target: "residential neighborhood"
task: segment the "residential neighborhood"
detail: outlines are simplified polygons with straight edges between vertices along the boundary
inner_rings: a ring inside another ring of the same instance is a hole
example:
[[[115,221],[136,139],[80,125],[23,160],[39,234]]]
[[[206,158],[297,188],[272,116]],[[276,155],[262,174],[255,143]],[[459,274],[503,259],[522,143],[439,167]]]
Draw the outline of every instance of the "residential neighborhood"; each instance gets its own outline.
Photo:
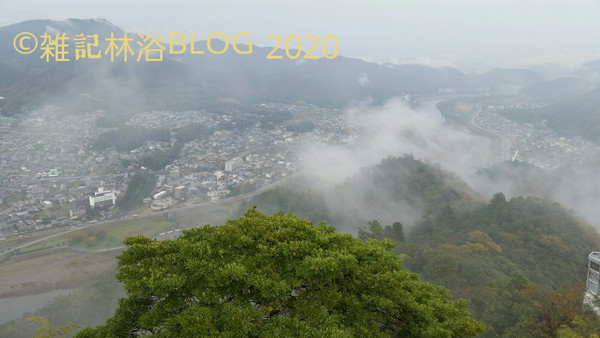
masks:
[[[279,121],[276,117],[268,121],[258,115],[235,110],[217,114],[204,111],[153,111],[134,114],[127,120],[126,125],[152,130],[165,129],[172,135],[168,141],[146,140],[142,146],[126,151],[112,148],[98,149],[97,142],[99,136],[115,129],[101,125],[98,120],[109,115],[104,110],[75,116],[62,114],[49,105],[14,117],[1,117],[0,122],[0,153],[0,238],[57,227],[78,225],[93,220],[104,220],[126,216],[129,211],[119,206],[127,191],[131,178],[135,175],[155,176],[156,184],[135,208],[155,211],[167,209],[182,203],[190,204],[214,201],[251,191],[274,182],[299,170],[297,155],[299,139],[308,138],[334,143],[352,142],[353,136],[340,111],[308,105],[274,104],[257,105],[252,112],[266,112],[275,117],[281,112],[289,118]],[[176,146],[180,145],[178,156],[168,164],[159,168],[150,168],[140,164],[140,160]],[[177,132],[190,125],[201,126],[209,130],[209,134],[197,138],[193,136],[182,142],[175,138]],[[304,129],[296,130],[290,127],[296,121],[302,121]],[[243,128],[235,128],[240,119],[246,123]]]

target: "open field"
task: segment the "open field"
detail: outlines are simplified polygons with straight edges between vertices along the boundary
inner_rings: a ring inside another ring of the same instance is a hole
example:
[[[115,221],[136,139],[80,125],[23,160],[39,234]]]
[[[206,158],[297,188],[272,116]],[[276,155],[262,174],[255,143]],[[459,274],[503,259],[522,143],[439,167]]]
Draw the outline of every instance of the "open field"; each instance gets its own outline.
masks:
[[[97,225],[82,229],[73,230],[26,247],[14,255],[3,256],[0,262],[0,297],[5,297],[48,292],[54,289],[74,289],[93,281],[97,275],[109,268],[114,268],[116,262],[115,257],[123,250],[122,242],[127,236],[142,235],[160,239],[159,234],[176,229],[185,229],[204,224],[222,224],[238,210],[241,199],[222,203],[209,204],[177,210],[170,210],[172,221],[168,220],[164,212],[159,212],[143,217]]]
[[[73,289],[85,284],[94,280],[97,275],[106,269],[114,266],[114,258],[121,250],[96,253],[84,252],[67,248],[58,249],[11,257],[0,264],[0,297],[5,297],[48,292],[57,289]]]

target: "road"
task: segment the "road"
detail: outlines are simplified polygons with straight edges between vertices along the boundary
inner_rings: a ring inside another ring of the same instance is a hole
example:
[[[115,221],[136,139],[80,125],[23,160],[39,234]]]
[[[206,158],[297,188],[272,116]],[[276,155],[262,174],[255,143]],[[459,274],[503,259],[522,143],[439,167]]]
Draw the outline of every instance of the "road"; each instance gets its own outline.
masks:
[[[287,182],[294,177],[300,176],[300,172],[288,176],[248,193],[227,198],[214,202],[206,202],[183,206],[165,210],[158,211],[134,217],[140,219],[157,216],[164,212],[169,212],[175,214],[183,211],[208,205],[228,205],[234,203],[240,202],[245,199],[248,199],[267,190],[275,187]],[[0,257],[7,254],[50,239],[83,229],[110,224],[134,218],[132,216],[119,219],[90,224],[89,223],[82,226],[69,228],[70,229],[49,235],[12,248],[0,253]],[[115,248],[108,248],[107,251],[117,249]]]
[[[478,124],[476,121],[479,116],[481,109],[476,107],[472,116],[470,120],[470,124],[473,129],[479,130],[482,135],[490,138],[494,145],[494,141],[498,142],[497,148],[499,161],[505,161],[510,160],[510,152],[511,142],[508,138],[501,134],[493,130],[488,129]],[[492,159],[493,153],[488,161],[492,164],[498,162],[498,160]]]

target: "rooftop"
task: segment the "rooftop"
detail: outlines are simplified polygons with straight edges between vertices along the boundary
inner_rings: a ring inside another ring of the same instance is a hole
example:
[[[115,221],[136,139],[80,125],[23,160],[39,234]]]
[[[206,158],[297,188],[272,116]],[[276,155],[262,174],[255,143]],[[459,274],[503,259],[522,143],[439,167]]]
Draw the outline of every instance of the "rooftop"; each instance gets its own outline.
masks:
[[[600,265],[600,252],[594,251],[589,254],[588,259],[593,262]]]

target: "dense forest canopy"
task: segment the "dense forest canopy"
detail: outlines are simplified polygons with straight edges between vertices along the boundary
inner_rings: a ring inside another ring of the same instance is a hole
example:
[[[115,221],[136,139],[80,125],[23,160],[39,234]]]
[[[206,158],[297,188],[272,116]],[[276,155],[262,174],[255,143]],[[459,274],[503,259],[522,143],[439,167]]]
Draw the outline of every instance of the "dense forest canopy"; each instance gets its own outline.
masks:
[[[353,199],[361,200],[364,210],[379,203],[388,206],[397,201],[408,201],[414,206],[424,206],[421,216],[412,223],[405,221],[401,212],[396,213],[397,218],[382,219],[373,213],[362,219],[362,225],[357,234],[362,239],[392,239],[398,244],[392,251],[401,256],[407,269],[418,273],[427,281],[450,288],[452,296],[471,300],[470,306],[474,317],[491,326],[490,336],[539,335],[547,331],[556,335],[561,324],[571,330],[582,317],[588,326],[580,330],[600,330],[600,326],[594,315],[581,308],[586,272],[586,258],[588,253],[600,247],[600,239],[595,229],[575,215],[572,211],[548,199],[530,196],[507,199],[503,193],[498,193],[488,202],[483,201],[464,182],[436,167],[417,160],[410,156],[386,159],[379,165],[365,169],[354,177],[331,190],[345,192],[345,196],[329,192],[274,189],[258,196],[249,203],[270,212],[278,208],[311,218],[323,217],[336,226],[345,224],[340,219],[361,216],[361,203],[338,203],[344,207],[334,207],[327,201],[332,195],[346,201]],[[544,324],[544,312],[549,309],[539,307],[542,298],[566,301],[563,296],[570,300],[549,312],[555,324]],[[540,169],[518,163],[507,163],[480,173],[492,177],[509,165],[530,172]],[[523,191],[542,191],[539,182],[533,182],[529,186],[523,185]]]
[[[419,276],[405,270],[399,257],[388,252],[392,242],[361,241],[323,224],[316,226],[306,220],[279,212],[270,217],[251,209],[244,216],[221,226],[206,226],[189,230],[177,240],[158,241],[143,237],[129,238],[125,243],[131,247],[119,256],[119,272],[117,276],[124,284],[128,295],[122,300],[115,314],[104,326],[80,331],[78,337],[129,336],[151,334],[166,336],[280,336],[312,337],[316,336],[345,337],[365,336],[376,337],[404,336],[411,337],[441,337],[472,336],[485,331],[487,327],[468,317],[467,303],[462,300],[451,301],[445,289],[420,281]]]
[[[600,331],[600,322],[594,313],[582,306],[586,273],[586,255],[600,246],[600,238],[593,228],[576,217],[568,210],[556,203],[534,197],[506,199],[502,193],[498,193],[488,203],[470,211],[458,212],[448,206],[432,217],[426,217],[413,227],[404,242],[403,234],[371,221],[359,234],[364,238],[391,238],[399,244],[393,251],[403,258],[407,269],[419,273],[425,280],[449,288],[454,297],[471,299],[471,310],[475,317],[494,328],[485,336],[556,336],[561,329],[565,332],[571,330],[589,333]]]

